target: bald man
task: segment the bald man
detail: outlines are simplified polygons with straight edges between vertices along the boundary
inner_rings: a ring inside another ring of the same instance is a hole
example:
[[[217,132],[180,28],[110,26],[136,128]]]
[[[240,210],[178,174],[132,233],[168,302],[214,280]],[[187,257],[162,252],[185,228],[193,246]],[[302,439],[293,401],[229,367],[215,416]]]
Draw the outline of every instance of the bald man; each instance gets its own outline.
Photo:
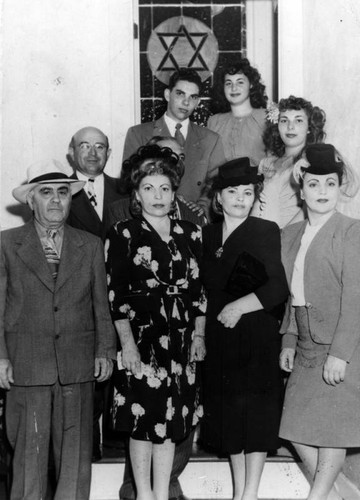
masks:
[[[94,127],[85,127],[75,133],[70,142],[67,159],[75,171],[72,177],[86,182],[84,188],[74,197],[69,217],[67,221],[73,227],[85,230],[100,237],[104,242],[109,226],[109,222],[107,218],[107,206],[114,201],[120,198],[120,181],[105,174],[104,169],[111,152],[107,136],[100,130]]]
[[[105,174],[104,169],[111,152],[107,136],[100,130],[94,127],[86,127],[77,131],[70,141],[67,158],[74,170],[72,177],[86,182],[84,188],[73,197],[70,212],[67,223],[73,227],[87,231],[99,237],[104,241],[110,225],[107,208],[113,202],[120,198],[120,181]],[[100,443],[100,430],[99,419],[103,412],[105,418],[107,413],[104,409],[106,398],[105,394],[110,390],[109,382],[95,384],[94,402],[93,443],[92,461],[95,462],[103,458]],[[106,417],[104,422],[106,427]]]

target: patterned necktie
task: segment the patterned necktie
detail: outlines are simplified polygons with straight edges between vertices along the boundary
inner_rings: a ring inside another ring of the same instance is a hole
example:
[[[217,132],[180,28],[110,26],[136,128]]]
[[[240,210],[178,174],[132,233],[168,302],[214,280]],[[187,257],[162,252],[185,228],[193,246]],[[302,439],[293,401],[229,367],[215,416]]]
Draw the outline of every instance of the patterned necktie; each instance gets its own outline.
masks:
[[[97,202],[96,195],[94,187],[94,178],[89,178],[87,184],[87,194],[89,198],[89,200],[93,207],[95,207],[97,206]]]
[[[177,123],[175,129],[175,136],[174,136],[176,140],[181,147],[184,147],[185,143],[185,139],[181,131],[180,130],[182,126],[182,124],[181,123]]]
[[[48,229],[46,232],[47,234],[45,246],[44,250],[46,259],[50,268],[50,270],[54,280],[56,280],[60,261],[60,255],[56,247],[55,239],[57,232],[56,230]]]

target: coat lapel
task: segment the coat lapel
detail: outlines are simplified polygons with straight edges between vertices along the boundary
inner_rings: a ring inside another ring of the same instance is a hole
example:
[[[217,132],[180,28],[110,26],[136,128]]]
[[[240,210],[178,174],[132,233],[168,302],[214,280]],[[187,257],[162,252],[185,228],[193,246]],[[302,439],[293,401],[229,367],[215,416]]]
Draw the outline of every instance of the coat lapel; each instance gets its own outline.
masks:
[[[187,155],[191,155],[193,151],[196,151],[200,147],[199,145],[202,139],[198,129],[194,126],[194,124],[190,121],[187,135],[185,145],[185,157],[187,157]]]
[[[161,116],[159,119],[154,122],[154,125],[153,132],[152,136],[171,136],[170,132],[168,128],[164,119],[164,116]]]
[[[323,225],[318,232],[314,237],[309,246],[308,251],[305,258],[305,266],[308,270],[309,262],[316,261],[316,257],[321,254],[323,250],[324,242],[327,238],[329,242],[336,231],[337,225],[341,216],[338,212],[335,212]]]
[[[299,225],[299,229],[294,237],[286,249],[287,250],[283,249],[282,255],[282,259],[288,281],[289,288],[291,284],[293,271],[294,267],[294,263],[300,247],[302,237],[304,233],[307,224],[306,220]]]
[[[90,232],[94,232],[94,228],[101,225],[101,221],[96,211],[92,205],[87,195],[82,188],[79,193],[75,194],[72,199],[71,210],[81,222],[84,227],[89,228]],[[71,177],[74,178],[78,178],[74,173]]]
[[[65,224],[64,229],[64,237],[61,254],[58,276],[57,277],[55,290],[58,290],[68,279],[72,277],[74,273],[80,266],[81,261],[84,257],[84,253],[81,247],[85,244],[80,232]]]
[[[51,274],[40,240],[35,228],[33,221],[32,221],[23,226],[24,230],[17,243],[18,247],[17,253],[19,257],[23,262],[43,283],[49,290],[54,291],[55,285],[54,280]]]

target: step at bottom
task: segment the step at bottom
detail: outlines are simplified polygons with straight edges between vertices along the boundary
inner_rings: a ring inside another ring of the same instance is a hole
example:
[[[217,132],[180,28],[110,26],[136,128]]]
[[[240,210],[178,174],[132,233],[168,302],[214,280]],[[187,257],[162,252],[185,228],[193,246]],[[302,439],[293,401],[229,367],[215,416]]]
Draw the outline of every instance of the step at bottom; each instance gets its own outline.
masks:
[[[180,482],[185,495],[193,499],[232,499],[232,484],[230,468],[227,461],[191,461],[180,477]],[[296,462],[266,462],[261,481],[259,495],[259,499],[296,500],[306,499],[309,491],[309,486]],[[124,463],[97,463],[92,465],[92,480],[90,500],[119,500],[119,490],[123,477]]]

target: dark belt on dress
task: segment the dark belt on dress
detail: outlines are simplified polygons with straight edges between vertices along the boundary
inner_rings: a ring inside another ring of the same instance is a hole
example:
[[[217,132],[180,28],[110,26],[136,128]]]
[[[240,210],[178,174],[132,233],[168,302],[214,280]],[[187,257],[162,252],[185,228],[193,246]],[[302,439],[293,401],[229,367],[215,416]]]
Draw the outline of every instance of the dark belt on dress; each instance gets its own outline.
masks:
[[[143,294],[156,295],[163,294],[171,296],[179,296],[190,293],[188,288],[180,287],[176,285],[167,285],[161,284],[160,286],[152,288],[142,289],[136,289],[132,288],[131,293],[135,295],[139,294]]]

